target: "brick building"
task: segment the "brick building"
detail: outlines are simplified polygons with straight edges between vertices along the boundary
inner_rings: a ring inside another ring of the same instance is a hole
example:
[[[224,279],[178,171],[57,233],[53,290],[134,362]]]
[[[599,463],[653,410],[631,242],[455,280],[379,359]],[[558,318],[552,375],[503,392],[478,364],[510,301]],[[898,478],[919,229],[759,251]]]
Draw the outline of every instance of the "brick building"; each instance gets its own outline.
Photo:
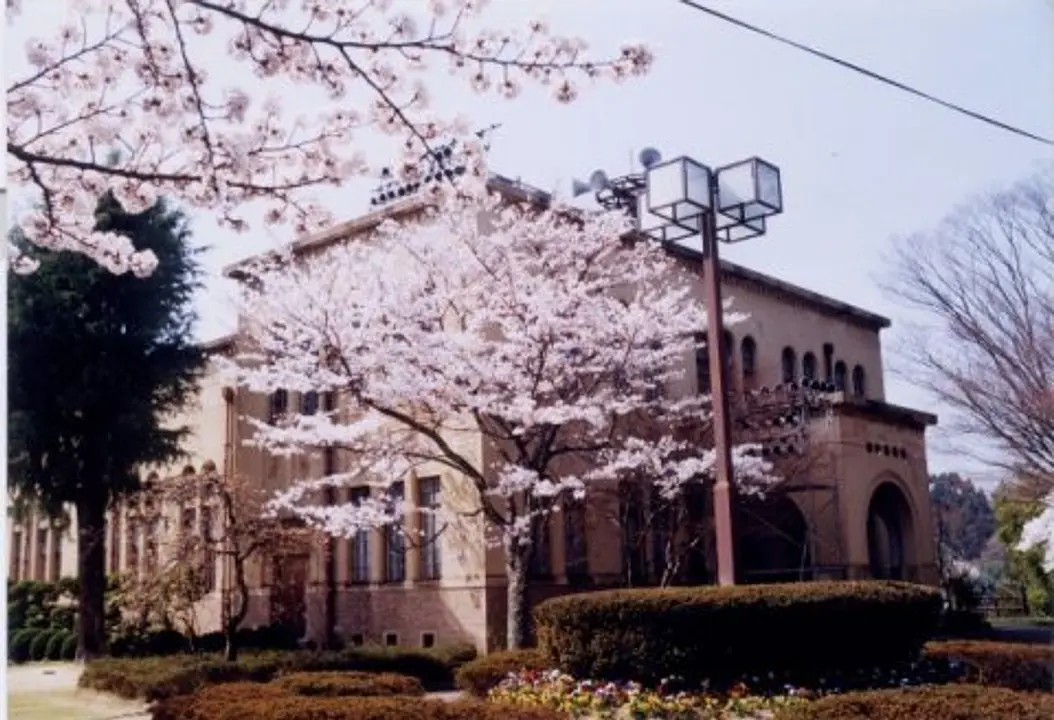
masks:
[[[775,417],[760,430],[744,422],[735,429],[742,439],[754,433],[789,477],[780,493],[763,503],[741,502],[737,548],[743,582],[837,578],[891,577],[934,583],[937,579],[928,489],[925,430],[937,420],[932,415],[885,402],[881,332],[891,324],[888,319],[728,262],[723,265],[724,293],[748,319],[728,329],[738,418]],[[249,626],[279,620],[296,625],[309,638],[324,639],[330,629],[348,641],[427,646],[465,640],[487,649],[502,644],[505,632],[505,580],[501,550],[486,542],[487,530],[480,518],[472,518],[419,546],[386,528],[256,562],[252,572],[253,600]],[[657,582],[661,572],[664,527],[643,521],[651,498],[621,491],[588,496],[585,506],[552,514],[532,572],[531,593],[535,599],[571,590]],[[188,451],[196,468],[211,461],[220,472],[236,474],[269,491],[285,487],[293,477],[317,476],[340,469],[340,453],[298,458],[271,457],[241,443],[251,432],[243,416],[263,418],[298,408],[303,412],[335,399],[281,392],[268,397],[223,387],[217,373],[209,372],[189,420],[195,431]],[[200,532],[216,520],[209,507],[173,508],[156,528],[130,525],[125,507],[112,510],[107,540],[110,571],[149,572],[157,557],[158,537],[180,526]],[[69,532],[60,538],[43,520],[9,521],[12,578],[41,578],[73,572],[75,551]],[[411,506],[442,504],[472,507],[462,479],[448,468],[424,468],[395,487]],[[369,231],[386,217],[414,212],[421,202],[410,198],[297,243],[296,250],[306,254]],[[679,574],[680,582],[712,582],[714,567],[703,542]],[[704,354],[672,394],[708,390],[708,365]],[[541,193],[497,177],[493,187],[513,198],[540,199]],[[201,603],[201,628],[218,620],[218,590]],[[417,533],[438,534],[429,516],[409,512],[405,521]],[[237,335],[209,344],[213,355],[234,352]],[[811,412],[803,400],[803,386],[825,399],[820,410]],[[464,452],[482,461],[488,451],[481,440]],[[692,267],[701,261],[691,251],[677,251],[678,260]],[[706,493],[694,499],[696,513],[708,513]],[[341,501],[369,491],[366,487],[346,490]],[[222,582],[223,567],[215,559],[215,586]],[[693,289],[703,303],[702,278]],[[794,432],[773,431],[790,421]],[[227,275],[238,278],[237,265]]]

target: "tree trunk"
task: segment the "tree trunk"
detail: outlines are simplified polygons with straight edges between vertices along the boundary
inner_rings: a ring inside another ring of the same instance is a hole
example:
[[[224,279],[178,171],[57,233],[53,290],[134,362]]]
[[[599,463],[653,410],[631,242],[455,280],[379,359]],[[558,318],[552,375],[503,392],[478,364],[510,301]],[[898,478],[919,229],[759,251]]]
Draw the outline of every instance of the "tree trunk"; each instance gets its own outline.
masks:
[[[86,493],[76,504],[78,532],[77,554],[79,585],[77,624],[78,639],[76,656],[79,661],[90,661],[102,655],[105,650],[105,599],[106,585],[105,562],[105,521],[106,503],[104,495]]]
[[[235,662],[238,658],[237,631],[248,614],[249,606],[249,591],[245,568],[245,560],[235,555],[233,561],[234,579],[234,587],[229,589],[231,596],[228,600],[230,610],[224,630],[225,634],[225,659],[229,662]]]
[[[524,647],[528,637],[529,623],[527,590],[528,586],[527,572],[528,568],[529,548],[522,545],[514,538],[507,538],[504,544],[507,587],[507,649],[519,649]]]

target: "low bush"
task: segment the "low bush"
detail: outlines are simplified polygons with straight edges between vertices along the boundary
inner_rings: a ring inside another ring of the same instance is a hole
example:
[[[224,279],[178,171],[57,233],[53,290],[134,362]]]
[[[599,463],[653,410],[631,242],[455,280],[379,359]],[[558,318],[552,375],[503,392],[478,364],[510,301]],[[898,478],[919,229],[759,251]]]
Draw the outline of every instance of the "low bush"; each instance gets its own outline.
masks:
[[[279,675],[297,672],[336,672],[351,671],[400,674],[417,678],[426,689],[440,689],[452,686],[453,670],[448,660],[435,651],[392,648],[354,648],[341,651],[311,652],[307,651],[246,653],[236,662],[230,663],[215,655],[175,655],[164,657],[126,658],[105,658],[90,662],[81,675],[80,683],[82,687],[113,693],[128,698],[159,699],[192,692],[209,685],[228,682],[268,682]]]
[[[14,663],[22,663],[27,662],[30,658],[30,647],[37,635],[43,631],[33,628],[22,628],[24,629],[13,631],[9,637],[8,658],[9,662]]]
[[[543,654],[535,649],[523,649],[494,652],[466,663],[456,670],[455,677],[455,684],[458,689],[479,697],[486,697],[491,690],[496,687],[511,674],[523,671],[541,671],[547,669],[549,664]]]
[[[152,709],[152,720],[301,720],[309,718],[313,720],[566,720],[567,714],[541,708],[523,708],[479,701],[448,702],[410,697],[319,697],[285,696],[268,685],[261,686],[228,685],[207,688],[194,695],[169,698],[154,705]]]
[[[53,633],[50,637],[45,650],[45,658],[48,660],[57,661],[62,659],[62,648],[67,639],[72,633],[65,630],[61,630]]]
[[[1001,720],[1011,718],[1018,720],[1050,720],[1054,715],[1054,695],[1014,691],[1009,689],[968,685],[946,685],[905,689],[847,693],[842,695],[832,695],[810,702],[786,706],[776,713],[777,720]]]
[[[76,633],[70,633],[65,636],[62,646],[61,653],[61,659],[69,661],[75,660],[78,641]]]
[[[803,669],[872,667],[914,658],[935,629],[942,601],[937,589],[900,582],[817,582],[749,586],[614,590],[564,596],[551,599],[538,606],[534,612],[539,646],[553,665],[574,676],[602,679],[632,679],[650,683],[675,675],[690,681],[708,678],[715,681],[752,672],[758,674],[790,668]]]
[[[940,615],[937,632],[938,636],[946,638],[982,638],[992,631],[992,626],[979,612],[963,610],[946,610]]]
[[[1054,646],[984,641],[936,641],[926,644],[924,651],[925,657],[930,661],[946,663],[955,674],[967,683],[1021,690],[1054,692]]]
[[[390,673],[369,673],[357,672],[323,673],[294,673],[279,677],[269,685],[280,687],[288,694],[306,696],[331,697],[414,696],[425,695],[425,690],[418,678]]]
[[[29,659],[34,662],[45,660],[47,656],[47,649],[52,638],[61,631],[48,629],[39,631],[33,638],[29,646]]]

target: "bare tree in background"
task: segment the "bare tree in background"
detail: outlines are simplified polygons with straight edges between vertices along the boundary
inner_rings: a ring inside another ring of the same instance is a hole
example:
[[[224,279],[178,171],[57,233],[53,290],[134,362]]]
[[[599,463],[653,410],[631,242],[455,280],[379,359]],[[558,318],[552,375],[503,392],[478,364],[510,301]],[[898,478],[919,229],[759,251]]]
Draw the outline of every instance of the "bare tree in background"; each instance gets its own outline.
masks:
[[[992,441],[1002,453],[990,462],[1016,475],[1047,479],[1047,494],[1054,476],[1054,165],[1048,165],[1032,176],[1003,191],[975,199],[952,212],[933,231],[901,239],[895,247],[886,289],[927,317],[912,333],[905,347],[909,379],[927,390],[952,411],[951,426],[964,436]]]

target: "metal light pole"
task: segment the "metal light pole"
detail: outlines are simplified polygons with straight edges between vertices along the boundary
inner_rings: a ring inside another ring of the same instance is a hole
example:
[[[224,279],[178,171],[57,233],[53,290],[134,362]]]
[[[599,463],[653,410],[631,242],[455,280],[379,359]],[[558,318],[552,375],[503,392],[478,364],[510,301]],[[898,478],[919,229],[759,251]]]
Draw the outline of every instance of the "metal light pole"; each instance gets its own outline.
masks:
[[[782,211],[781,176],[777,167],[756,157],[714,170],[685,156],[653,165],[646,169],[646,190],[638,197],[638,222],[641,233],[664,244],[675,244],[689,238],[701,237],[708,327],[708,349],[714,422],[716,473],[713,493],[718,575],[719,585],[735,585],[736,579],[734,514],[735,488],[732,464],[729,396],[732,389],[729,376],[728,351],[724,330],[718,241],[733,243],[765,234],[766,218]]]

